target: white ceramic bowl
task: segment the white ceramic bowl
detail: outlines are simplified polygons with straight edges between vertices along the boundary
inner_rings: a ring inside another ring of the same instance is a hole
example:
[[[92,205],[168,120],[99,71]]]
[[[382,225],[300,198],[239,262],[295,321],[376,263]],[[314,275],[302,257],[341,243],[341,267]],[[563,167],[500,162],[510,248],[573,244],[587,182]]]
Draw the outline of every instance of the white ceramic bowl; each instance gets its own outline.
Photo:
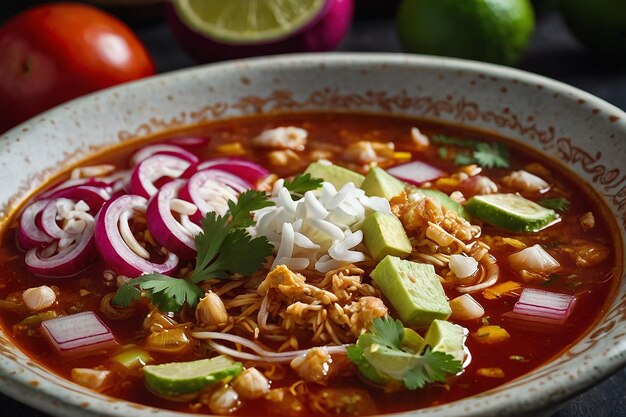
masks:
[[[0,221],[25,197],[61,168],[106,147],[174,128],[228,117],[272,112],[329,111],[333,110],[400,114],[488,130],[524,143],[556,160],[594,189],[615,216],[615,226],[623,243],[626,239],[626,113],[584,92],[546,78],[507,68],[473,62],[440,58],[385,54],[310,54],[237,61],[175,72],[111,89],[70,102],[29,121],[0,137],[0,217]],[[624,366],[626,362],[626,280],[623,275],[624,248],[617,256],[621,275],[617,296],[608,305],[600,321],[574,346],[563,355],[529,374],[503,386],[467,399],[410,413],[417,416],[488,416],[517,414],[548,407],[580,391]],[[46,412],[60,416],[187,416],[126,402],[95,393],[55,376],[20,352],[8,338],[0,333],[0,391]]]

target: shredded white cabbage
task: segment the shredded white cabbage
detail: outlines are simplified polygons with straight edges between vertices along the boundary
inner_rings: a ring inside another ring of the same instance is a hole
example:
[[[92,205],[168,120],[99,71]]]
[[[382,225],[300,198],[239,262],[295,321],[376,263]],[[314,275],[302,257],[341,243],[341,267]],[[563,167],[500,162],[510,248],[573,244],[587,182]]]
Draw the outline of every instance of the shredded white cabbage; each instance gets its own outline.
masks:
[[[366,197],[364,191],[349,182],[338,191],[329,182],[323,182],[321,192],[308,191],[300,200],[294,200],[287,189],[283,185],[282,179],[275,182],[271,199],[276,205],[258,210],[253,214],[257,225],[250,229],[250,233],[255,236],[264,235],[274,247],[276,256],[272,268],[282,264],[295,271],[314,269],[320,272],[327,272],[345,265],[366,260],[366,255],[358,249],[363,239],[363,234],[359,227],[366,216],[375,211],[391,213],[388,200],[378,197]]]

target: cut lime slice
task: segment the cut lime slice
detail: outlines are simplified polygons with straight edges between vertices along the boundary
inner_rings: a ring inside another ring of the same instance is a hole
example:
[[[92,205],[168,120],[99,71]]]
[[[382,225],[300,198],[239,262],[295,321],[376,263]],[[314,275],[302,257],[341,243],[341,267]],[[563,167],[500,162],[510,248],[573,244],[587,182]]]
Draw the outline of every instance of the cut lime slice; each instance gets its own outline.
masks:
[[[516,194],[493,194],[489,195],[475,196],[469,199],[465,207],[474,216],[488,223],[510,231],[521,232],[535,232],[547,226],[558,218],[555,211],[541,206]]]
[[[200,0],[175,0],[174,4],[177,14],[186,25],[196,31],[212,39],[227,43],[241,44],[271,41],[286,37],[299,31],[317,17],[325,8],[326,0]]]
[[[208,385],[239,374],[243,369],[243,365],[224,356],[219,356],[211,359],[206,359],[189,362],[170,363],[166,364],[144,366],[143,371],[146,384],[153,391],[158,394],[169,397],[196,392]]]

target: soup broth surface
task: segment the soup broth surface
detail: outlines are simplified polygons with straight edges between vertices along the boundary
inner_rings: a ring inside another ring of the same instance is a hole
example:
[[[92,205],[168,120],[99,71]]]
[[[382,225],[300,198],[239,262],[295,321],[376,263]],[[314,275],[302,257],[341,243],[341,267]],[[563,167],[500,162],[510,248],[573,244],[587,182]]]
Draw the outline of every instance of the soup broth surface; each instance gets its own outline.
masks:
[[[616,273],[615,244],[605,213],[589,190],[578,183],[575,177],[544,157],[512,143],[506,143],[510,154],[507,167],[482,168],[478,174],[465,167],[478,165],[473,161],[459,165],[454,153],[473,152],[435,138],[443,136],[492,144],[500,140],[486,134],[408,119],[358,114],[298,114],[228,120],[162,135],[140,143],[119,148],[84,162],[81,166],[112,164],[119,171],[128,169],[131,156],[141,147],[183,137],[209,137],[208,143],[186,148],[201,160],[235,156],[260,164],[278,178],[286,178],[302,173],[310,163],[323,159],[365,175],[372,162],[384,168],[411,161],[422,161],[444,172],[442,177],[424,182],[419,187],[440,190],[464,203],[477,189],[468,181],[477,174],[495,184],[498,193],[518,193],[535,202],[548,198],[568,201],[557,222],[535,233],[510,232],[474,218],[470,222],[480,227],[480,233],[474,240],[483,242],[499,269],[496,285],[511,281],[520,285],[510,292],[486,297],[487,289],[470,292],[485,312],[480,317],[468,320],[449,319],[467,329],[465,345],[471,356],[462,372],[414,391],[396,386],[385,389],[367,380],[344,355],[333,355],[334,364],[341,367],[341,371],[321,383],[305,380],[287,364],[261,364],[242,360],[244,367],[256,366],[271,382],[272,391],[287,387],[283,401],[270,400],[265,396],[252,400],[241,400],[231,413],[235,415],[281,415],[308,416],[324,414],[359,415],[405,411],[447,403],[478,394],[506,383],[529,372],[557,356],[580,338],[599,316],[611,298]],[[185,327],[190,342],[180,349],[150,349],[145,342],[151,331],[143,324],[153,308],[144,298],[131,306],[132,314],[122,314],[121,319],[102,311],[103,298],[116,290],[120,277],[99,255],[79,272],[68,278],[46,278],[35,275],[24,262],[25,254],[15,245],[21,213],[14,213],[14,219],[3,233],[0,249],[0,299],[12,304],[0,311],[0,323],[17,345],[41,365],[72,381],[76,367],[111,371],[106,383],[94,388],[108,395],[137,403],[173,410],[208,414],[214,411],[201,396],[177,402],[154,394],[146,385],[140,369],[124,369],[110,359],[124,346],[135,345],[148,351],[152,364],[192,361],[217,355],[206,343],[190,336],[192,329],[203,328],[192,308],[186,307],[179,313],[165,313],[176,325]],[[88,355],[61,355],[51,345],[41,326],[45,311],[53,312],[52,318],[93,310],[112,332],[119,347]],[[506,317],[514,308],[524,288],[532,288],[575,297],[575,305],[565,321],[558,324],[517,321]],[[560,264],[552,273],[525,273],[513,266],[508,256],[537,244]],[[253,142],[264,131],[287,126],[303,129],[308,133],[304,149],[266,148]],[[43,285],[51,287],[57,295],[52,305],[38,312],[24,308],[23,291]],[[549,183],[549,190],[539,193],[517,188],[503,179],[520,170],[531,173]],[[450,270],[435,264],[435,270],[443,281],[446,296],[450,301],[464,294],[458,290],[463,281],[449,283]],[[311,330],[303,326],[292,329],[301,350],[316,346]],[[485,342],[479,330],[488,326],[500,326],[509,336],[503,340]],[[368,261],[359,264],[362,282],[376,288],[369,275],[376,264]],[[262,330],[259,340],[269,349],[289,351],[283,342],[264,339]],[[422,146],[410,130],[416,126],[430,141],[429,146]],[[190,261],[181,262],[172,276],[179,277],[194,264]],[[397,313],[384,295],[378,294],[388,308],[390,317],[397,318]],[[253,335],[235,326],[230,332],[254,340]],[[218,280],[202,287],[217,291],[225,282]],[[357,406],[350,408],[344,404],[351,395],[357,395]],[[299,272],[313,282],[315,274],[305,270]],[[355,343],[357,336],[346,335],[342,342]],[[223,296],[231,301],[243,287]],[[594,225],[585,225],[586,213],[591,213]],[[408,259],[417,262],[427,262],[411,254]],[[241,311],[234,309],[228,313],[233,316]],[[415,328],[422,336],[426,329]],[[259,273],[262,279],[270,270]]]

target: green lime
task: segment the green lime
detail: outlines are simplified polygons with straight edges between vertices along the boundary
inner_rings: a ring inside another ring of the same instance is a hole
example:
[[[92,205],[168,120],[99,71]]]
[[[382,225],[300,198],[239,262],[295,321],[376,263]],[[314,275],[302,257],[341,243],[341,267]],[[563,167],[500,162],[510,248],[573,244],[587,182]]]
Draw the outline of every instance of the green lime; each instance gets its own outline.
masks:
[[[465,207],[471,214],[487,223],[497,226],[510,231],[519,232],[535,232],[545,227],[557,219],[557,215],[555,211],[544,207],[517,194],[490,194],[488,195],[479,195],[471,197],[466,204]]]
[[[156,393],[169,397],[196,392],[208,385],[217,382],[226,378],[238,375],[243,369],[242,364],[234,361],[224,356],[220,356],[213,358],[187,362],[170,363],[158,365],[148,365],[143,367],[144,377],[146,383],[149,388]]]
[[[579,40],[590,49],[609,57],[626,59],[626,2],[622,0],[561,0],[560,7],[568,26]]]
[[[534,12],[529,0],[402,0],[397,15],[397,26],[399,38],[405,50],[409,52],[458,57],[509,65],[517,64],[534,30]]]
[[[321,13],[325,5],[326,0],[230,0],[175,0],[174,6],[178,15],[187,26],[213,39],[231,43],[248,43],[274,40],[288,36],[300,30]]]

